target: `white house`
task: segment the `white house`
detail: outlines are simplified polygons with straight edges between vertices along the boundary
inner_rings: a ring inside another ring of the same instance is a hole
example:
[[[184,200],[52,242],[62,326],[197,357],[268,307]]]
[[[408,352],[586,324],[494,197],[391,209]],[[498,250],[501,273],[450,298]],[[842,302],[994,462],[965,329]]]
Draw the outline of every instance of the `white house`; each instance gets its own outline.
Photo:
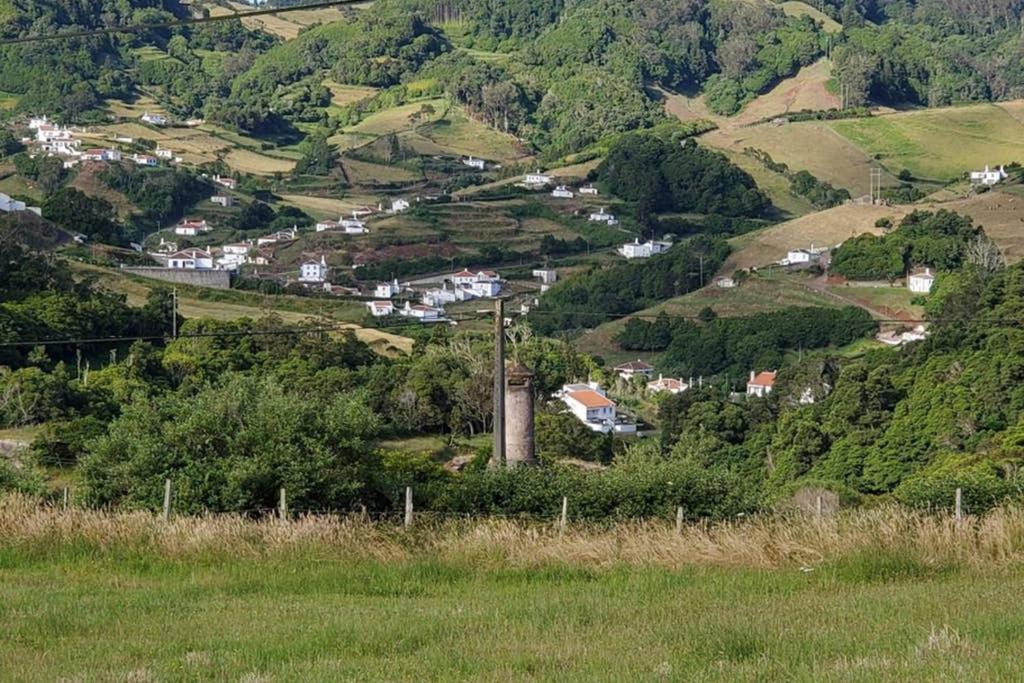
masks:
[[[971,172],[970,179],[972,184],[978,184],[991,187],[1008,178],[1008,175],[1002,165],[996,170],[991,169],[987,164],[983,171],[979,171]]]
[[[907,284],[911,292],[923,294],[929,294],[934,283],[935,277],[930,268],[925,268],[912,271],[908,277]]]
[[[774,371],[763,371],[759,373],[751,372],[746,391],[748,396],[764,397],[771,393],[773,389],[777,373]]]
[[[44,115],[40,117],[31,117],[29,120],[28,126],[30,130],[36,130],[40,127],[50,125],[50,120],[49,122],[48,116]]]
[[[558,275],[556,270],[552,269],[536,269],[532,271],[532,276],[538,278],[541,283],[541,293],[544,293],[550,289],[551,285],[555,284],[558,280]]]
[[[366,303],[370,312],[373,317],[385,317],[394,314],[395,310],[393,303],[390,301],[374,301]]]
[[[254,255],[249,258],[254,265],[261,266],[271,265],[275,258],[275,253],[272,248],[260,248],[258,246]]]
[[[209,232],[211,229],[205,220],[201,219],[183,219],[175,228],[175,234],[181,236],[196,236],[202,233]]]
[[[234,197],[227,195],[215,195],[210,197],[210,202],[225,208],[232,207],[235,203]]]
[[[212,254],[208,250],[196,249],[187,249],[173,254],[168,257],[167,266],[170,269],[187,270],[212,270],[214,267],[214,262]]]
[[[485,170],[486,166],[486,162],[481,159],[477,159],[471,156],[463,159],[462,162],[465,166],[479,170]]]
[[[640,376],[649,377],[653,375],[654,368],[650,365],[638,359],[636,361],[632,361],[616,366],[614,369],[617,374],[624,379],[629,380],[636,376]]]
[[[660,374],[658,379],[647,383],[647,388],[649,393],[657,393],[666,392],[675,395],[686,391],[690,386],[680,379],[669,378],[665,378]]]
[[[623,256],[628,259],[643,258],[648,258],[654,255],[667,251],[672,245],[671,243],[651,240],[644,243],[640,243],[638,238],[632,243],[627,243],[621,246],[618,251]]]
[[[452,280],[457,289],[468,290],[474,297],[493,298],[499,295],[502,290],[500,278],[497,272],[484,270],[474,272],[467,269],[453,275]]]
[[[158,126],[167,126],[168,121],[166,116],[159,114],[152,114],[146,111],[140,118],[140,120],[151,125]]]
[[[603,222],[609,225],[616,225],[619,223],[613,214],[606,213],[605,208],[602,207],[598,212],[591,213],[588,218],[592,222]]]
[[[412,318],[422,322],[436,322],[442,320],[444,312],[443,309],[433,307],[425,305],[416,305],[406,302],[405,307],[400,310],[400,314],[406,317]]]
[[[376,286],[374,296],[384,299],[389,299],[401,293],[402,289],[397,279],[395,279],[391,282],[379,283]]]
[[[928,335],[928,329],[923,325],[917,325],[911,330],[879,332],[876,336],[876,340],[884,344],[891,346],[901,346],[908,343],[926,339]]]
[[[729,289],[737,287],[737,282],[733,277],[725,276],[719,276],[714,278],[713,282],[716,287],[724,289]]]
[[[289,230],[282,230],[267,236],[258,238],[257,241],[257,246],[262,246],[279,242],[285,242],[297,239],[298,232],[297,228],[293,226],[293,228]]]
[[[117,162],[121,161],[122,155],[120,150],[109,148],[110,149],[93,148],[82,152],[81,157],[82,161],[104,161]]]
[[[132,156],[132,161],[136,164],[141,166],[154,167],[158,165],[158,159],[153,156],[136,154]]]
[[[228,244],[221,247],[221,256],[217,260],[218,265],[225,268],[235,269],[242,265],[248,263],[248,255],[252,245],[248,243],[236,243],[234,244]]]
[[[582,195],[593,196],[597,196],[599,193],[598,188],[590,184],[579,188],[578,192]]]
[[[592,431],[608,433],[614,430],[616,422],[616,405],[597,385],[585,384],[571,384],[564,386],[559,394],[562,401],[573,415]]]
[[[218,184],[226,188],[233,190],[237,189],[238,181],[235,179],[227,176],[215,175],[213,177],[213,181]]]
[[[547,185],[552,182],[552,177],[543,173],[539,170],[533,173],[529,173],[525,175],[524,180],[525,184],[529,186],[536,186],[538,187]]]
[[[66,138],[55,138],[41,144],[41,148],[48,153],[63,156],[76,156],[80,155],[80,149],[81,141],[70,137]]]
[[[785,261],[785,265],[809,265],[812,261],[813,255],[810,250],[800,249],[795,250],[790,250],[787,254]]]
[[[161,238],[160,243],[156,250],[156,253],[161,254],[173,254],[179,251],[178,246],[176,242],[169,242]]]
[[[158,158],[165,159],[169,160],[173,158],[174,154],[172,150],[164,148],[158,147],[155,150],[155,154]]]
[[[300,272],[299,281],[305,283],[322,283],[326,281],[329,268],[323,255],[319,261],[308,261],[300,265]]]
[[[353,218],[341,218],[338,223],[341,229],[343,229],[346,234],[365,234],[369,232],[365,223],[353,214]]]
[[[388,213],[395,214],[403,212],[409,209],[411,205],[409,201],[405,199],[400,198],[392,201]]]
[[[16,200],[4,193],[0,193],[0,211],[10,213],[27,211],[35,214],[41,216],[41,208],[39,207],[26,205],[23,201]]]
[[[574,193],[564,185],[559,185],[551,193],[553,197],[558,198],[566,199],[570,199],[574,197]]]

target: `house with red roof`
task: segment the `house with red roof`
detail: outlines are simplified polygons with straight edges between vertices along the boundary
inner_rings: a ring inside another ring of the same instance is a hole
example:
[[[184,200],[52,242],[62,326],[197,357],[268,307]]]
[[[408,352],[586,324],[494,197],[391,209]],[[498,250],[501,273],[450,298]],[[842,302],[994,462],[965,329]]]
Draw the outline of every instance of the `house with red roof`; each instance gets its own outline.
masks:
[[[762,398],[766,396],[772,392],[776,378],[777,371],[764,371],[757,373],[751,371],[749,380],[747,384],[747,395]]]

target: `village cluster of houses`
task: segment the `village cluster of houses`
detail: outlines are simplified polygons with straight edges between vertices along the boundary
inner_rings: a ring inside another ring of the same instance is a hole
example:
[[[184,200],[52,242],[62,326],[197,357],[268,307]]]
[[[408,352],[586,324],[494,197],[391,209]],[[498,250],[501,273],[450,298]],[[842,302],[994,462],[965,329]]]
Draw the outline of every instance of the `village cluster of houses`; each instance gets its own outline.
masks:
[[[127,157],[118,148],[94,148],[82,149],[82,141],[75,130],[69,127],[55,124],[45,116],[34,117],[29,120],[29,128],[35,136],[22,141],[29,144],[34,143],[41,151],[51,155],[65,158],[64,167],[71,167],[81,161],[102,162],[120,162],[125,159],[141,166],[153,167],[158,165],[160,159],[178,162],[182,161],[172,151],[158,146],[154,152],[155,156],[146,154],[133,154]],[[118,138],[118,141],[130,143],[134,141],[129,138]]]
[[[420,303],[415,305],[408,301],[402,306],[396,306],[392,299],[400,296],[409,289],[408,285],[404,287],[396,279],[390,282],[379,283],[374,290],[375,300],[366,303],[370,314],[375,317],[385,317],[397,314],[417,319],[424,322],[437,322],[445,319],[444,305],[481,298],[490,299],[498,297],[502,291],[502,283],[499,273],[488,270],[474,270],[465,269],[446,278],[440,287],[426,289],[420,295]]]

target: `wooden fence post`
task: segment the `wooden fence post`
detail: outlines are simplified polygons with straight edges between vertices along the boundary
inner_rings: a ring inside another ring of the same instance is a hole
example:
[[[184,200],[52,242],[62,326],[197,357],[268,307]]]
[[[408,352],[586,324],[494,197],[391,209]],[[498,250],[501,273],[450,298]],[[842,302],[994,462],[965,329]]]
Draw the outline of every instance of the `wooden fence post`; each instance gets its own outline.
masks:
[[[171,510],[172,483],[170,479],[166,479],[165,481],[163,507],[163,519],[169,521]]]
[[[62,504],[62,509],[66,512],[68,508],[69,502],[69,490],[67,486],[63,487]]]
[[[955,517],[956,521],[962,521],[963,517],[962,504],[962,489],[958,487],[955,492]]]
[[[281,520],[286,521],[288,518],[288,513],[286,491],[284,487],[281,487],[279,493],[279,516]]]
[[[413,491],[411,486],[407,486],[405,493],[405,504],[404,525],[405,529],[411,527],[413,520]]]
[[[816,499],[816,514],[819,519],[823,516],[823,498],[819,495]]]
[[[677,535],[682,535],[684,515],[684,511],[683,506],[678,506],[676,514],[676,531]]]
[[[563,496],[560,519],[559,525],[559,529],[560,535],[564,533],[567,527],[567,523],[568,501],[566,496]]]

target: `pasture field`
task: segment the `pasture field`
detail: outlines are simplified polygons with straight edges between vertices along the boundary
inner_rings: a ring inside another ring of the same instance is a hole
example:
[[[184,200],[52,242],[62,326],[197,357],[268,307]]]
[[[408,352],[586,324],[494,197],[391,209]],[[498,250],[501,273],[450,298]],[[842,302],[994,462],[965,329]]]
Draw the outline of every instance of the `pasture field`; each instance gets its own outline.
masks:
[[[750,127],[722,128],[702,136],[700,140],[709,146],[739,152],[749,147],[763,150],[769,153],[775,161],[785,163],[794,171],[805,170],[837,187],[846,188],[854,197],[866,195],[870,192],[870,170],[878,164],[864,151],[824,122],[809,121],[776,126],[768,123]],[[899,184],[896,176],[884,172],[883,184],[887,186]]]
[[[376,185],[398,183],[414,183],[421,179],[419,175],[407,169],[397,165],[389,165],[381,164],[343,157],[341,162],[347,176],[356,185]]]
[[[327,79],[323,84],[331,93],[331,104],[337,107],[342,107],[370,97],[376,93],[379,89],[371,87],[342,84]]]
[[[790,180],[783,175],[770,170],[749,155],[729,149],[723,149],[719,150],[726,155],[732,163],[748,173],[754,180],[759,188],[768,196],[774,206],[785,215],[796,217],[814,212],[815,208],[808,200],[790,191]]]
[[[951,181],[988,164],[995,165],[1024,160],[1024,125],[1006,109],[996,104],[973,105],[898,113],[867,118],[831,122],[829,126],[871,156],[875,156],[893,173],[906,169],[916,177],[944,181]]]
[[[807,215],[767,228],[742,235],[729,240],[734,250],[720,270],[721,274],[731,274],[738,269],[767,266],[784,258],[789,250],[801,248],[832,246],[865,232],[880,234],[882,229],[874,227],[879,218],[889,217],[895,224],[908,212],[909,208],[897,206],[843,205],[831,209]]]
[[[436,98],[391,108],[371,114],[357,124],[346,129],[345,132],[366,134],[379,136],[413,129],[412,116],[420,111],[421,107],[428,104],[435,109],[435,113],[431,115],[429,120],[438,120],[447,108],[447,102],[442,98]],[[425,124],[428,120],[421,120],[419,125]]]
[[[482,123],[470,118],[459,108],[452,108],[445,117],[419,128],[418,133],[438,146],[445,153],[460,156],[470,156],[503,162],[514,160],[518,156],[515,137],[497,131]]]
[[[244,149],[232,149],[224,158],[225,162],[232,168],[238,171],[255,175],[269,176],[275,173],[287,173],[291,171],[296,162],[292,160],[268,156]]]
[[[391,525],[309,518],[289,523],[221,518],[158,520],[148,513],[114,516],[101,513],[38,511],[16,501],[0,504],[0,663],[7,680],[481,681],[794,681],[1017,680],[1023,647],[1020,513],[1002,513],[958,527],[940,519],[879,510],[819,521],[797,518],[686,528],[677,536],[668,523],[623,524],[600,528],[573,525],[563,537],[551,526],[484,520],[421,526],[406,533]]]
[[[20,100],[21,96],[20,94],[4,91],[0,91],[0,109],[5,110],[10,110],[15,108]]]

